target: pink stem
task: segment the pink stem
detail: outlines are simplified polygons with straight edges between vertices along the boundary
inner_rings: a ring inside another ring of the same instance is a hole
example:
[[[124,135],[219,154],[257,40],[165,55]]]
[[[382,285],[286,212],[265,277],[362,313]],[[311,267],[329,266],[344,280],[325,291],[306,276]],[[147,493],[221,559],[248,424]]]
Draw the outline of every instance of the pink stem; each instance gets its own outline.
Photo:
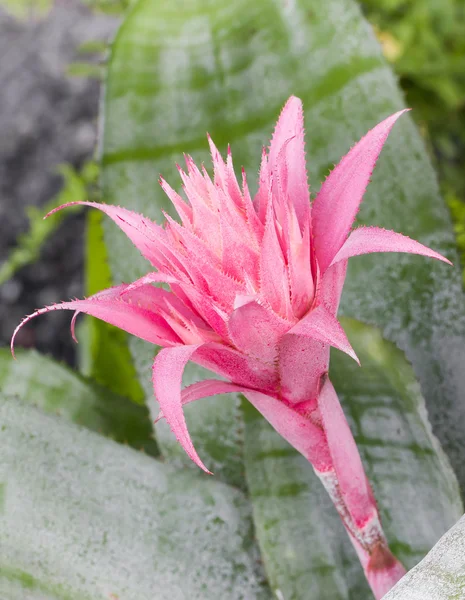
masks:
[[[373,492],[367,479],[357,447],[335,391],[329,379],[325,378],[317,402],[317,408],[309,416],[312,420],[316,420],[323,428],[332,464],[315,470],[332,500],[340,516],[354,546],[376,600],[382,598],[406,572],[403,566],[392,554],[381,526],[379,514]]]
[[[332,500],[337,511],[340,516],[361,563],[366,577],[376,599],[381,599],[397,582],[407,572],[402,564],[394,557],[389,548],[382,528],[374,499],[371,500],[373,510],[368,521],[361,526],[354,521],[343,498],[336,472],[332,470],[322,472],[316,472]]]

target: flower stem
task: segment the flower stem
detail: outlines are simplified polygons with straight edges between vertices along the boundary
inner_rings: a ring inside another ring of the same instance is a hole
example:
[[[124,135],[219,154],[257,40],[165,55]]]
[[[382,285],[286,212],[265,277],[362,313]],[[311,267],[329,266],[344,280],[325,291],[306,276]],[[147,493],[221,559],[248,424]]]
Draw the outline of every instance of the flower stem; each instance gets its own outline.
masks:
[[[357,523],[353,518],[344,500],[335,470],[322,472],[316,472],[328,493],[348,533],[350,539],[356,551],[376,600],[381,599],[397,582],[406,572],[405,568],[394,556],[389,549],[386,538],[382,529],[377,508],[373,498],[370,499],[372,504],[372,511],[367,520],[363,525]]]
[[[327,377],[321,387],[316,409],[310,417],[319,421],[323,429],[327,447],[326,457],[330,456],[329,463],[313,466],[334,504],[354,546],[376,600],[381,599],[406,572],[403,566],[392,554],[381,526],[380,519],[374,495],[365,473],[358,449],[334,388]]]

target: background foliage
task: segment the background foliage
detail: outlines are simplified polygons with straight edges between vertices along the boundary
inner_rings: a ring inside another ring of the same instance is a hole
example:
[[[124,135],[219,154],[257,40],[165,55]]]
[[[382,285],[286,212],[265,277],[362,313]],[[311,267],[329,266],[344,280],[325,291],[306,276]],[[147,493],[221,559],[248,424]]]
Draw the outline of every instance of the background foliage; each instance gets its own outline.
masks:
[[[462,265],[465,248],[465,171],[463,167],[465,159],[465,35],[465,3],[459,0],[362,0],[361,5],[368,19],[374,26],[385,56],[392,65],[399,78],[399,82],[406,95],[406,104],[414,108],[412,115],[417,122],[433,157],[439,176],[442,192],[448,203],[454,220],[458,242],[462,255]]]

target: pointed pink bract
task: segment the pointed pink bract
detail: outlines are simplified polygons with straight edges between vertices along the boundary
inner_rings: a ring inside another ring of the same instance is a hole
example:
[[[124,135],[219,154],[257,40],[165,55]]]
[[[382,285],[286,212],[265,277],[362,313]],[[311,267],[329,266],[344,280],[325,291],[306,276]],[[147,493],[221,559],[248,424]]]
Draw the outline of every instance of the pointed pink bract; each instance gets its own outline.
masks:
[[[308,222],[310,209],[310,200],[307,177],[305,153],[303,112],[302,101],[298,98],[292,96],[287,102],[280,116],[270,145],[269,160],[271,170],[276,172],[276,166],[286,170],[286,183],[283,190],[286,196],[291,201],[302,230]]]
[[[206,472],[210,474],[195,450],[188,432],[182,407],[181,396],[181,388],[182,376],[185,366],[195,352],[202,344],[189,346],[181,346],[174,348],[166,348],[160,351],[154,360],[152,373],[154,389],[160,408],[176,438],[193,461]]]
[[[331,465],[331,461],[324,433],[321,428],[310,419],[285,403],[262,393],[254,391],[245,392],[246,397],[274,428],[283,437],[317,469],[324,470]]]
[[[315,251],[321,272],[324,273],[345,241],[350,231],[378,157],[390,131],[397,120],[406,110],[402,110],[392,115],[380,123],[365,135],[348,153],[331,172],[322,186],[314,202],[312,209],[313,230],[315,243]]]
[[[451,265],[452,264],[447,258],[414,240],[399,233],[375,227],[361,227],[354,230],[333,259],[331,265],[344,261],[351,257],[370,253],[385,252],[395,252],[415,254],[421,255],[439,260]]]
[[[336,317],[323,306],[325,305],[320,305],[311,311],[291,329],[286,334],[307,337],[331,346],[336,348],[347,354],[358,363],[358,359],[348,340],[342,327]]]

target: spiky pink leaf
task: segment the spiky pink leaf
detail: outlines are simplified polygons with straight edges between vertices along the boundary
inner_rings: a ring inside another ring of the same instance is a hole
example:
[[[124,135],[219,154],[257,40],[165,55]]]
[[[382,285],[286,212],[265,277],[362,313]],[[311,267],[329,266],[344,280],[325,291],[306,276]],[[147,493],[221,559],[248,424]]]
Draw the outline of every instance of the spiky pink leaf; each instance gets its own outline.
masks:
[[[160,261],[159,247],[162,246],[166,239],[166,234],[163,228],[154,222],[140,214],[118,206],[109,205],[105,204],[86,201],[80,202],[73,202],[65,204],[51,211],[47,216],[52,214],[63,208],[77,204],[84,205],[100,210],[108,216],[119,226],[146,259],[150,261],[156,267]]]
[[[291,230],[290,239],[290,246],[288,256],[288,264],[292,309],[295,317],[300,318],[305,314],[312,303],[315,291],[315,284],[311,266],[311,251],[310,234],[309,225],[305,226],[299,241],[295,239]]]
[[[305,154],[303,111],[301,99],[291,96],[286,103],[280,115],[270,144],[269,161],[271,172],[275,171],[279,155],[281,160],[281,167],[286,168],[286,177],[285,192],[292,202],[297,218],[302,230],[308,219],[310,211],[310,201],[307,178]]]
[[[331,264],[333,265],[348,258],[360,255],[377,252],[398,252],[422,255],[428,257],[437,259],[451,265],[452,264],[447,258],[414,240],[402,234],[376,227],[361,227],[354,230],[333,259]]]
[[[263,297],[267,299],[273,310],[285,318],[290,318],[292,314],[290,299],[287,269],[281,247],[278,238],[271,205],[269,205],[260,255],[260,292]]]
[[[277,393],[279,385],[278,374],[274,365],[269,365],[253,357],[249,357],[234,349],[218,343],[208,343],[201,347],[197,352],[194,359],[196,363],[208,369],[213,371],[239,385],[255,389],[259,389],[267,393]]]
[[[292,324],[282,319],[271,310],[264,307],[254,301],[242,305],[234,310],[230,316],[228,323],[230,337],[237,349],[249,355],[271,364],[276,360],[278,351],[278,344],[281,337],[288,331]]]
[[[332,171],[323,184],[312,206],[312,222],[316,255],[322,275],[324,273],[345,241],[351,228],[377,160],[388,135],[396,121],[406,110],[402,110],[392,115],[377,125],[364,136],[349,152]]]
[[[184,405],[202,398],[229,393],[251,391],[249,388],[226,381],[211,379],[194,383],[182,390],[181,396],[182,404]]]
[[[327,309],[334,315],[336,315],[338,310],[347,271],[348,262],[346,259],[345,261],[341,261],[329,267],[323,276],[319,281],[317,287],[316,296],[317,302],[324,304]]]
[[[360,364],[358,359],[342,327],[336,317],[323,306],[325,305],[321,305],[312,310],[294,326],[288,331],[286,335],[304,336],[331,346],[336,348],[347,354]]]
[[[222,262],[224,272],[232,276],[239,281],[243,281],[245,273],[257,286],[259,278],[259,249],[254,236],[245,218],[226,197],[222,197],[222,208],[219,221],[222,244]]]
[[[273,427],[277,432],[318,469],[323,471],[331,466],[331,458],[329,454],[325,436],[321,428],[306,417],[282,401],[259,392],[249,391],[244,395]]]
[[[211,379],[194,383],[182,390],[181,395],[181,402],[183,406],[196,400],[212,396],[235,392],[240,392],[253,391],[246,387],[237,385],[230,382],[219,380]],[[157,422],[165,416],[161,410],[155,422]]]
[[[321,377],[329,370],[330,346],[318,340],[302,336],[286,335],[279,342],[279,359],[278,363],[282,396],[288,401],[296,404],[309,401],[318,397]]]
[[[193,462],[206,472],[211,474],[198,456],[188,432],[181,401],[181,394],[182,376],[187,363],[201,345],[193,345],[162,349],[155,358],[153,365],[152,375],[154,390],[162,412],[176,438]]]
[[[268,205],[271,198],[271,188],[270,171],[266,149],[263,147],[259,173],[258,190],[253,201],[254,207],[258,217],[263,226],[265,225]]]
[[[138,294],[136,299],[130,293],[123,298],[121,294],[127,286],[123,285],[105,291],[105,294],[100,293],[83,300],[75,300],[54,305],[43,308],[26,317],[14,331],[11,342],[12,351],[17,332],[29,321],[39,315],[58,310],[71,310],[85,313],[100,319],[129,333],[154,344],[164,346],[182,343],[180,339],[167,324],[163,318],[152,309],[151,301],[154,297],[152,290],[158,290],[150,285],[151,290],[144,290],[148,293],[141,292],[141,288],[137,289]],[[165,290],[158,291],[168,294]]]
[[[175,208],[178,214],[181,219],[183,226],[192,229],[193,215],[192,209],[183,199],[166,181],[163,177],[160,176],[159,183],[165,193],[171,201]]]

